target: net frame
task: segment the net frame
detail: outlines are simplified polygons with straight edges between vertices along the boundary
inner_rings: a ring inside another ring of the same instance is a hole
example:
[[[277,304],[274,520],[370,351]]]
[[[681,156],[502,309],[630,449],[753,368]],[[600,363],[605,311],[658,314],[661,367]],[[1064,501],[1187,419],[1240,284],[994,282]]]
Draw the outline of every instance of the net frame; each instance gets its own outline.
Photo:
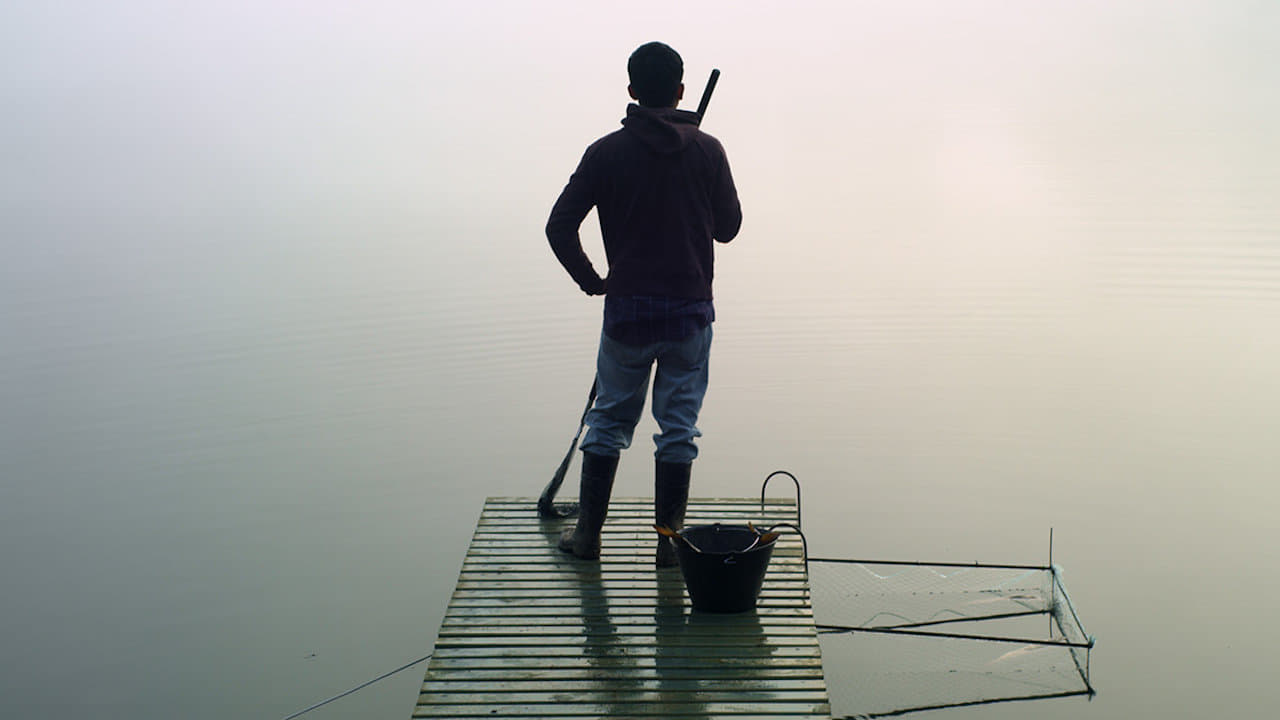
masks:
[[[1023,604],[1025,609],[981,614],[966,614],[950,610],[954,617],[941,617],[942,611],[922,620],[900,616],[901,623],[815,623],[820,635],[864,633],[975,642],[1064,649],[1069,653],[1082,688],[1002,697],[988,697],[944,703],[924,704],[875,713],[859,713],[858,718],[895,716],[925,710],[1080,696],[1091,698],[1097,693],[1090,680],[1090,658],[1096,639],[1086,631],[1066,589],[1062,568],[1053,562],[1053,531],[1050,527],[1048,562],[1043,565],[974,562],[910,561],[809,556],[808,544],[801,529],[800,481],[788,471],[776,471],[764,479],[761,490],[762,513],[769,481],[777,476],[785,476],[794,482],[798,521],[791,527],[803,540],[805,568],[809,581],[808,594],[813,601],[813,576],[810,565],[822,567],[855,566],[870,572],[870,568],[909,568],[931,572],[944,580],[960,572],[1018,572],[1013,578],[1022,583],[1033,577],[1041,595],[1039,605],[1033,600]],[[1028,618],[1037,615],[1048,616],[1048,627],[1044,637],[1022,633],[1014,635],[984,628],[1014,619]],[[967,624],[981,628],[970,632],[952,632],[939,627]],[[824,614],[819,604],[813,602],[815,619]],[[877,612],[871,619],[896,613]],[[1016,602],[1018,597],[1005,597]]]

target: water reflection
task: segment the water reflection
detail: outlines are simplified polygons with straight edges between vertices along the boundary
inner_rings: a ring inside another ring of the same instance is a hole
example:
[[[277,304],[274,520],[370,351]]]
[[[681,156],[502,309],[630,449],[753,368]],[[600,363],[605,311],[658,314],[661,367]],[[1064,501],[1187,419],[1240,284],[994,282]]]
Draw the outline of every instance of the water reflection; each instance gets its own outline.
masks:
[[[695,612],[688,608],[683,579],[677,569],[634,568],[631,564],[586,563],[572,560],[578,582],[576,588],[583,639],[582,651],[590,670],[583,676],[590,680],[583,702],[598,709],[603,716],[627,716],[660,705],[664,712],[689,717],[742,707],[746,704],[778,700],[769,689],[769,681],[752,680],[753,675],[769,675],[769,659],[776,651],[755,612],[721,615]]]
[[[685,587],[678,568],[666,568],[656,572],[657,585],[656,602],[653,615],[657,642],[655,660],[659,693],[668,702],[673,702],[687,687],[690,675],[687,656],[679,650],[677,640],[681,631],[685,628],[690,616],[686,608]]]

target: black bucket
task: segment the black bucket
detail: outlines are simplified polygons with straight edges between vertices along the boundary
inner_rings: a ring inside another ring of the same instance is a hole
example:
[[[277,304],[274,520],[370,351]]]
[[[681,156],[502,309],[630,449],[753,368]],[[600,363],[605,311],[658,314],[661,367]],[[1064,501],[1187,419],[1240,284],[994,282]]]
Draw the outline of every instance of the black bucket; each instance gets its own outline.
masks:
[[[679,533],[690,541],[675,540],[679,564],[694,610],[716,613],[736,613],[748,611],[755,607],[774,546],[773,540],[766,544],[755,544],[759,535],[746,525],[725,525],[717,524],[683,528]]]

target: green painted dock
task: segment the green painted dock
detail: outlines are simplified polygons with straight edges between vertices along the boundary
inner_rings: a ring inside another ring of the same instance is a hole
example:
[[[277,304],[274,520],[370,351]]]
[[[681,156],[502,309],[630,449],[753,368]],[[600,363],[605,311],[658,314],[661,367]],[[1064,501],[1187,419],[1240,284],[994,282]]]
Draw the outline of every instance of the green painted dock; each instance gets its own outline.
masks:
[[[533,498],[491,498],[486,501],[426,671],[414,718],[733,718],[743,720],[774,718],[830,718],[831,713],[798,535],[786,532],[778,541],[755,613],[720,615],[692,611],[678,569],[655,570],[651,498],[613,499],[605,528],[601,562],[585,562],[563,554],[554,547],[561,528],[574,521],[539,521]],[[687,524],[797,522],[795,501],[735,499],[690,500]]]

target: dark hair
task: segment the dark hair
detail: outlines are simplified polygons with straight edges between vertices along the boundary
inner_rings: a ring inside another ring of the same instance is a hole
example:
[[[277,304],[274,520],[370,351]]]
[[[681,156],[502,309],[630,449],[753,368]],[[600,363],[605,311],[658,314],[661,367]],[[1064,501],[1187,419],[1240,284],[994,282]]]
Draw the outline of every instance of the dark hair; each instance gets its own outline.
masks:
[[[632,53],[628,62],[628,72],[632,89],[641,105],[651,107],[670,107],[676,103],[678,88],[682,80],[683,72],[683,63],[679,54],[672,47],[660,42],[650,42],[641,46]]]

